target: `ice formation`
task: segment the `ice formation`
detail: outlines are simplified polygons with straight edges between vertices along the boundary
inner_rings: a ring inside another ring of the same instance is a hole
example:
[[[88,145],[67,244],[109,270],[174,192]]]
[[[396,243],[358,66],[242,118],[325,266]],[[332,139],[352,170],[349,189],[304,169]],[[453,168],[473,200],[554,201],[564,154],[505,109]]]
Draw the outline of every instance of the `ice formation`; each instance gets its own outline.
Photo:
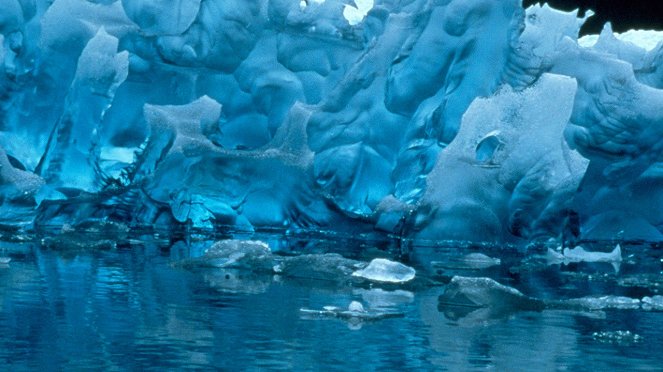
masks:
[[[553,264],[566,263],[564,264],[580,262],[599,262],[618,263],[622,261],[622,256],[621,247],[619,244],[610,252],[594,252],[585,250],[581,245],[571,249],[565,247],[561,253],[548,248],[546,257],[549,263]]]
[[[208,268],[241,270],[257,274],[263,274],[276,275],[288,278],[296,278],[311,279],[337,283],[341,284],[348,283],[377,285],[382,284],[403,284],[414,281],[416,270],[401,263],[382,258],[376,258],[368,262],[347,258],[337,253],[284,255],[274,253],[267,243],[256,240],[227,239],[218,241],[203,251],[201,256],[179,260],[172,263],[176,266],[191,268]]]
[[[344,319],[350,321],[373,321],[392,318],[399,318],[404,316],[404,313],[400,312],[373,310],[375,309],[365,309],[362,303],[353,300],[346,309],[335,306],[324,306],[322,310],[318,310],[305,308],[301,308],[300,311],[301,315],[307,317],[327,317]]]
[[[270,229],[384,234],[429,241],[448,239],[520,243],[549,240],[608,239],[663,240],[663,46],[660,33],[631,33],[615,36],[608,23],[600,36],[578,43],[579,28],[587,18],[538,5],[523,10],[520,0],[352,0],[185,0],[172,3],[159,0],[5,0],[0,3],[0,223],[8,229],[36,230],[67,225],[75,227],[110,221],[134,228],[224,232]]]
[[[398,262],[391,261],[383,258],[375,258],[365,267],[352,273],[353,276],[376,282],[389,283],[404,283],[413,280],[415,277],[416,273],[415,269]]]
[[[619,310],[633,310],[642,309],[646,311],[661,311],[661,296],[637,298],[610,295],[598,297],[587,297],[558,300],[546,300],[527,296],[516,289],[502,284],[490,278],[482,277],[470,277],[454,276],[438,300],[440,309],[444,311],[445,315],[460,318],[466,317],[478,321],[497,318],[501,318],[520,311],[537,311],[552,310],[588,312],[612,309]]]

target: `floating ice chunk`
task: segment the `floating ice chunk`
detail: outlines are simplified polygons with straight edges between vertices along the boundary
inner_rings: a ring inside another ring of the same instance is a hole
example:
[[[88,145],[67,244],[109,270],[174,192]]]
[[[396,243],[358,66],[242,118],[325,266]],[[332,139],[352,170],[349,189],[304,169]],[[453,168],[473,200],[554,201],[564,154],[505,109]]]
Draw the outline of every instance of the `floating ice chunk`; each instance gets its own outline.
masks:
[[[353,294],[361,296],[362,300],[368,304],[370,308],[376,309],[379,308],[388,308],[386,309],[394,308],[400,305],[411,303],[414,299],[414,293],[403,290],[388,291],[380,288],[372,288],[368,289],[360,288],[353,291]]]
[[[453,255],[450,257],[435,257],[440,260],[430,260],[429,262],[431,267],[437,269],[468,270],[481,270],[501,264],[501,259],[488,256],[482,253],[474,252],[476,253],[471,253],[460,256]]]
[[[316,310],[304,308],[300,308],[300,313],[304,316],[326,317],[330,317],[344,319],[351,322],[364,321],[372,321],[391,318],[396,318],[405,316],[402,312],[393,312],[379,311],[371,309],[365,309],[361,303],[357,301],[352,301],[346,309],[335,306],[324,306],[322,310]]]
[[[213,270],[206,271],[203,276],[206,283],[215,289],[221,292],[228,293],[255,294],[265,293],[268,289],[272,281],[272,275],[265,272],[260,273],[254,272],[247,272],[242,269],[235,269],[217,268]]]
[[[647,296],[643,298],[642,299],[642,308],[646,310],[652,310],[663,311],[663,296],[661,295],[656,295],[651,297]]]
[[[301,255],[293,257],[287,257],[274,266],[274,272],[284,276],[340,282],[347,281],[356,270],[365,266],[366,264],[360,261],[345,258],[339,254],[332,253],[328,254],[317,254]]]
[[[482,277],[468,277],[454,276],[442,295],[438,301],[445,306],[456,306],[474,308],[492,308],[499,312],[534,310],[539,311],[544,309],[545,305],[543,301],[530,297],[526,296],[516,289],[499,283],[493,279]]]
[[[261,241],[245,240],[223,240],[216,243],[206,250],[201,259],[204,263],[210,266],[220,268],[240,268],[249,269],[255,271],[264,271],[273,268],[273,258],[269,245]]]
[[[565,262],[565,259],[563,253],[557,251],[550,248],[548,248],[546,254],[546,259],[547,263],[551,265],[560,264]]]
[[[621,296],[610,296],[594,297],[587,297],[567,300],[563,301],[569,308],[576,306],[583,310],[588,310],[592,311],[610,309],[619,309],[623,310],[636,309],[640,308],[641,304],[641,300],[639,299]]]
[[[500,258],[493,258],[481,253],[470,253],[463,257],[462,261],[469,267],[476,269],[483,269],[502,264]]]
[[[622,257],[621,248],[619,244],[612,250],[614,251],[608,253],[604,252],[592,252],[586,251],[583,247],[579,246],[572,249],[565,248],[563,252],[563,257],[565,261],[572,262],[622,262]]]
[[[359,302],[357,301],[353,301],[349,304],[348,309],[348,311],[355,312],[362,312],[360,313],[366,312],[363,305]]]
[[[415,278],[416,270],[401,263],[388,260],[386,259],[378,258],[373,260],[365,268],[356,271],[352,273],[352,276],[359,277],[372,281],[386,283],[404,283],[410,281]]]
[[[526,296],[514,288],[503,285],[489,278],[475,278],[455,276],[451,281],[439,299],[440,306],[446,309],[445,311],[457,318],[471,315],[475,318],[497,318],[518,311],[568,310],[575,311],[595,311],[609,309],[617,309],[628,310],[639,309],[642,303],[639,299],[619,296],[586,297],[555,301],[546,301],[536,298]]]

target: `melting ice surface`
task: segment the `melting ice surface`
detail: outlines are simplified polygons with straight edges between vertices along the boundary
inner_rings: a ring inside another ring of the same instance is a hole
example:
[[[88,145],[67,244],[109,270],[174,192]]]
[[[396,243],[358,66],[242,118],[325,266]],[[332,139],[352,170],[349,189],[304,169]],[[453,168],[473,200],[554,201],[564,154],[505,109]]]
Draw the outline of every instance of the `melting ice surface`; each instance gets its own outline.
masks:
[[[170,240],[147,235],[110,235],[116,244],[99,247],[108,234],[81,234],[71,229],[65,239],[38,242],[2,242],[0,253],[12,261],[0,268],[0,363],[10,370],[73,369],[255,369],[324,370],[329,369],[442,370],[527,370],[534,365],[545,370],[584,369],[657,370],[663,361],[659,346],[663,343],[663,279],[661,275],[663,251],[642,245],[623,245],[624,258],[618,272],[607,262],[577,262],[566,265],[548,265],[544,249],[526,252],[474,245],[422,246],[403,247],[399,240],[379,241],[304,238],[298,239],[276,234],[255,234],[252,240]],[[370,281],[352,274],[375,261],[381,263],[381,277],[417,271],[414,279],[400,282]],[[585,245],[587,251],[609,251],[609,247]],[[488,260],[495,265],[475,265]]]
[[[530,242],[596,240],[663,240],[663,51],[660,32],[633,32],[615,36],[608,23],[600,36],[578,43],[578,30],[587,18],[538,5],[523,10],[520,1],[328,0],[189,0],[172,3],[161,1],[4,0],[0,6],[0,194],[0,224],[14,232],[115,223],[132,228],[155,228],[167,231],[248,232],[263,229],[373,235],[386,234],[423,241],[457,240],[521,244]]]

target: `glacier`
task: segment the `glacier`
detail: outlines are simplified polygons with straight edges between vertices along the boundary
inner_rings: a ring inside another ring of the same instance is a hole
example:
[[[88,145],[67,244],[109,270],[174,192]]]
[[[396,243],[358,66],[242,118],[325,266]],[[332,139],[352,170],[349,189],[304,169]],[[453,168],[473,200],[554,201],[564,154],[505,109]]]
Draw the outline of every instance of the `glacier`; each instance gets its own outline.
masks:
[[[0,221],[3,231],[67,231],[89,227],[237,234],[263,230],[296,233],[313,231],[365,236],[390,236],[422,242],[453,240],[518,244],[551,242],[569,244],[585,240],[616,240],[663,241],[663,34],[652,31],[615,34],[608,23],[601,34],[579,38],[579,29],[592,13],[562,12],[541,4],[524,9],[520,0],[184,0],[171,3],[161,0],[1,0],[0,5]]]

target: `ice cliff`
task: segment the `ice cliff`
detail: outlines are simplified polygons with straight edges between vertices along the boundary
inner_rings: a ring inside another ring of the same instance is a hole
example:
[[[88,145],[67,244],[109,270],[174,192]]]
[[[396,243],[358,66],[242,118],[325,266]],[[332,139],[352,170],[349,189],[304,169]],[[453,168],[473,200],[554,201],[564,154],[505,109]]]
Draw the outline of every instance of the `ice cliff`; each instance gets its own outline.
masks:
[[[587,18],[538,5],[523,10],[520,0],[86,0],[0,0],[0,223],[7,229],[38,229],[115,222],[132,227],[226,232],[268,229],[393,235],[427,241],[451,239],[515,243],[588,239],[639,239],[663,242],[663,36],[659,33],[630,33],[628,38],[613,34],[608,23],[601,35],[578,41],[579,29]]]

